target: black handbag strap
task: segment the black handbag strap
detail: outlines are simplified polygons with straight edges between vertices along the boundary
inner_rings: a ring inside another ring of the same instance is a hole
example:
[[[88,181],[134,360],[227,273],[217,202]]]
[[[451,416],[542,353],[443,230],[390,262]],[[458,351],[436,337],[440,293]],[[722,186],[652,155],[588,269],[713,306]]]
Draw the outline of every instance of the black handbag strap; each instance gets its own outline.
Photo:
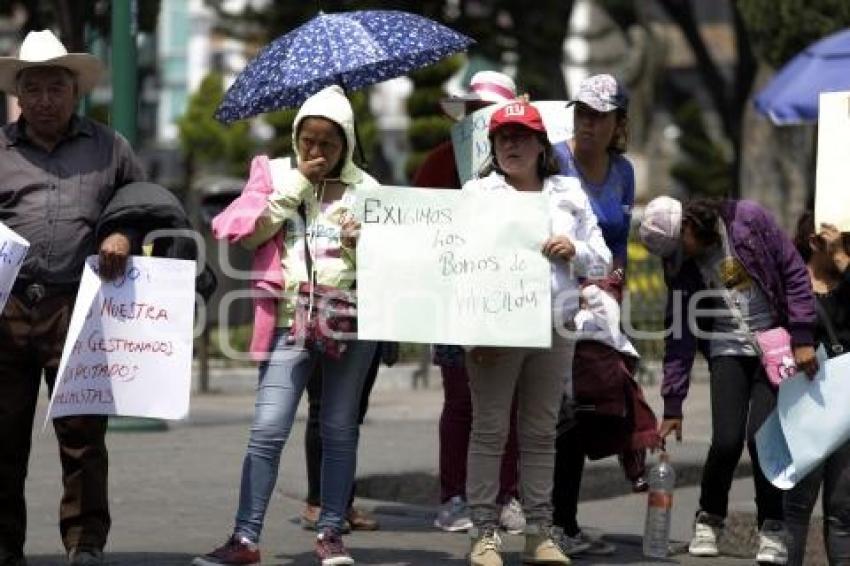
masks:
[[[815,295],[815,303],[816,311],[827,333],[829,341],[829,347],[833,354],[834,355],[838,355],[844,352],[844,348],[837,336],[832,320],[822,302],[822,299],[817,295]]]

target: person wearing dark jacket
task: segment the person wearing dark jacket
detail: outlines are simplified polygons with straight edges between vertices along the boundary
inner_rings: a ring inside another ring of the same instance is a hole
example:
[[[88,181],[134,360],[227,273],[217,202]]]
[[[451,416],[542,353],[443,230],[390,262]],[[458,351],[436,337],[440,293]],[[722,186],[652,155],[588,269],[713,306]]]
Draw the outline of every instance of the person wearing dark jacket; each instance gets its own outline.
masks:
[[[98,59],[87,53],[70,53],[49,30],[29,32],[21,45],[18,57],[0,57],[0,90],[17,96],[22,117],[0,129],[0,221],[27,240],[31,245],[0,319],[0,533],[0,565],[19,566],[26,563],[23,552],[26,535],[26,507],[24,488],[30,452],[33,420],[42,377],[52,391],[86,256],[99,253],[100,276],[107,280],[124,273],[130,249],[129,234],[116,225],[96,241],[94,228],[106,203],[125,184],[142,179],[145,175],[127,140],[108,127],[75,114],[79,99],[96,85],[104,69]],[[103,551],[111,524],[107,490],[108,458],[105,437],[108,419],[102,415],[77,415],[53,419],[62,470],[63,493],[59,510],[59,528],[70,565],[103,564]]]
[[[98,240],[120,227],[132,235],[130,249],[132,255],[142,255],[142,245],[149,242],[152,246],[151,255],[157,257],[192,260],[204,259],[199,249],[204,245],[202,239],[194,229],[180,201],[171,191],[157,184],[146,182],[135,182],[127,185],[116,193],[101,213],[96,229],[96,239]],[[217,282],[214,274],[205,264],[197,268],[196,291],[207,301],[216,288]]]
[[[678,441],[682,434],[682,407],[699,338],[707,347],[711,388],[712,440],[703,471],[700,500],[689,552],[696,556],[718,556],[717,543],[727,511],[729,490],[745,440],[752,460],[760,544],[756,558],[760,563],[785,564],[788,559],[781,492],[764,477],[759,464],[753,435],[776,405],[776,391],[767,378],[752,338],[756,332],[780,326],[788,330],[797,368],[812,376],[817,370],[813,334],[815,318],[814,300],[806,266],[792,243],[765,209],[752,201],[694,199],[683,204],[669,197],[659,197],[647,204],[639,235],[650,252],[663,258],[668,293],[662,391],[665,416],[658,432],[663,438],[674,432]],[[707,314],[705,307],[713,308],[709,334],[695,324],[696,316]]]
[[[803,566],[811,516],[822,484],[823,531],[829,564],[833,566],[850,566],[850,441],[843,444],[785,494],[785,507],[786,521],[790,532],[788,565]],[[795,243],[809,270],[817,304],[818,318],[815,334],[816,342],[823,345],[830,358],[850,351],[850,238],[850,234],[839,232],[835,226],[823,224],[819,232],[815,230],[814,214],[808,210],[802,214],[798,222]]]

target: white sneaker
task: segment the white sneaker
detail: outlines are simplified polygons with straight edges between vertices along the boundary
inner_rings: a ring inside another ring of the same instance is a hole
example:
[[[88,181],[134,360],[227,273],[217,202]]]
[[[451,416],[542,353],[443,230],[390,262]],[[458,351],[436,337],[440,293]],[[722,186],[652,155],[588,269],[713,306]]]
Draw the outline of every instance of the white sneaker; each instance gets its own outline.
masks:
[[[756,557],[756,561],[760,563],[783,565],[787,564],[788,558],[787,542],[789,534],[782,521],[767,519],[769,520],[765,520],[759,532],[759,547]]]
[[[526,519],[521,504],[517,499],[512,497],[506,504],[502,506],[500,516],[500,527],[509,534],[517,535],[523,533],[526,525]]]
[[[448,532],[459,532],[469,530],[472,526],[472,522],[466,502],[459,496],[455,496],[448,501],[441,505],[437,516],[434,522],[434,526]]]
[[[688,549],[690,555],[704,557],[715,557],[719,555],[718,542],[720,535],[722,531],[723,519],[719,517],[702,511],[698,513],[694,526],[694,534]]]

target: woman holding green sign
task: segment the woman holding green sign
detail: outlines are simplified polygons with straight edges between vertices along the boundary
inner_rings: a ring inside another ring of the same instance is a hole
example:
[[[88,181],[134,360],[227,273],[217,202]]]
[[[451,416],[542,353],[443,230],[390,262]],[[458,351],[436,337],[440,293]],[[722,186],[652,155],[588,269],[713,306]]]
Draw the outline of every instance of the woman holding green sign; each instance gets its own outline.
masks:
[[[501,459],[509,429],[511,401],[517,391],[521,491],[527,523],[523,561],[532,564],[570,564],[569,559],[558,548],[551,536],[552,509],[551,500],[554,467],[555,431],[563,391],[571,391],[570,376],[574,343],[563,328],[554,328],[551,348],[474,347],[465,354],[473,405],[473,420],[468,459],[467,493],[474,525],[470,561],[471,566],[502,566],[498,533],[499,511],[497,500]],[[606,246],[587,197],[576,180],[557,176],[558,167],[538,110],[526,102],[514,102],[501,107],[491,117],[489,128],[493,169],[486,177],[468,182],[462,189],[491,193],[494,199],[508,191],[539,192],[546,198],[551,214],[551,235],[543,244],[541,252],[551,260],[553,304],[559,308],[553,319],[560,322],[572,320],[578,309],[578,276],[602,277],[610,270],[611,254]]]

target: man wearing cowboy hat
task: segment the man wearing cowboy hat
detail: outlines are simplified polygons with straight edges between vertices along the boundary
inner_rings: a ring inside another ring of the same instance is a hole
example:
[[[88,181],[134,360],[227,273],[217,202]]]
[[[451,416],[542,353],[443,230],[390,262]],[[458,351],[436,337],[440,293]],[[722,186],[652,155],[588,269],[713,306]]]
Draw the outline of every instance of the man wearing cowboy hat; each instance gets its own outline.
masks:
[[[145,177],[127,141],[111,129],[75,114],[79,97],[95,87],[103,69],[97,58],[85,53],[69,53],[50,31],[29,32],[21,46],[18,57],[0,57],[0,90],[18,96],[21,119],[0,129],[0,220],[29,241],[31,246],[0,320],[0,530],[0,566],[24,565],[23,550],[26,532],[25,478],[27,472],[32,425],[42,372],[50,389],[54,382],[84,262],[87,255],[99,251],[101,276],[109,280],[124,271],[131,241],[127,235],[114,231],[97,244],[94,233],[100,213],[118,187]],[[104,439],[107,423],[105,416],[84,415],[55,419],[53,423],[59,445],[64,489],[60,507],[60,530],[70,565],[101,564],[110,523],[107,496],[107,452]]]

